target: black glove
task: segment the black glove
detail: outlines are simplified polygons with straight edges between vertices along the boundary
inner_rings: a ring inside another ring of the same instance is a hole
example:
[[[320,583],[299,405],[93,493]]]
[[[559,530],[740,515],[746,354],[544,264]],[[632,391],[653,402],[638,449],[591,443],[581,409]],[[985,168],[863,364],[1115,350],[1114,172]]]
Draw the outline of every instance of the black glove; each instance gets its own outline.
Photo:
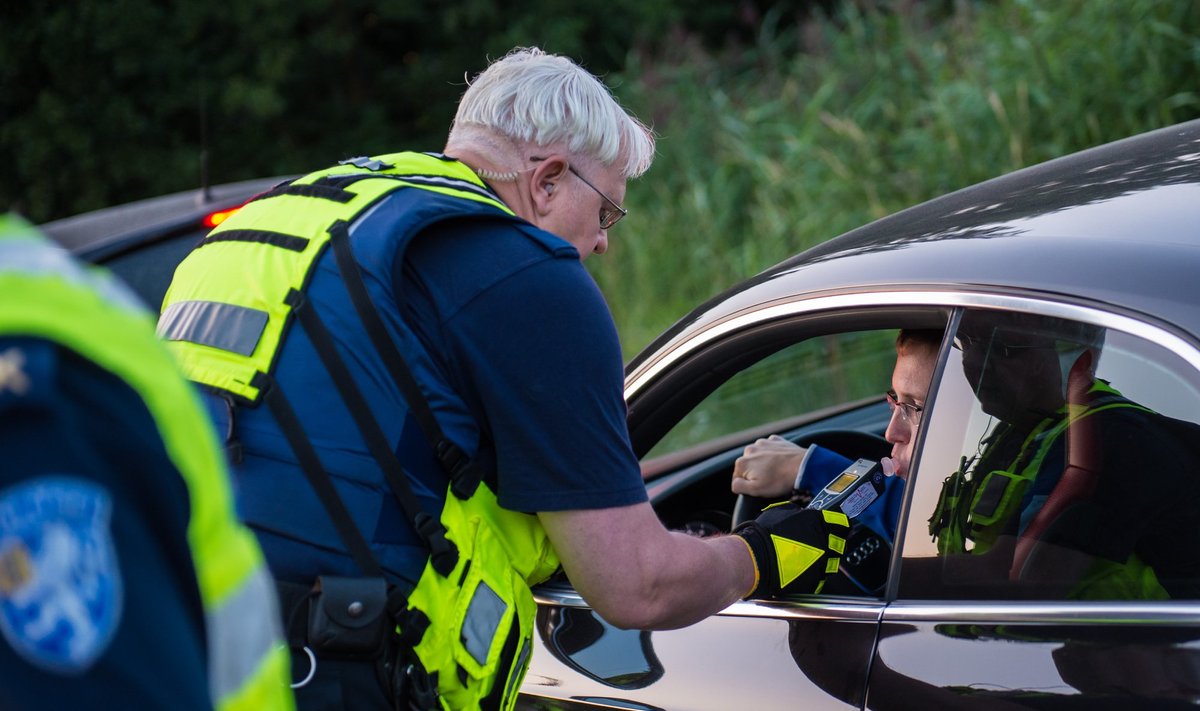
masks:
[[[783,592],[806,593],[820,592],[828,575],[837,571],[849,530],[849,519],[839,511],[806,509],[789,502],[769,506],[757,519],[738,526],[734,533],[746,541],[753,556],[756,569],[756,585],[746,597],[773,597]]]

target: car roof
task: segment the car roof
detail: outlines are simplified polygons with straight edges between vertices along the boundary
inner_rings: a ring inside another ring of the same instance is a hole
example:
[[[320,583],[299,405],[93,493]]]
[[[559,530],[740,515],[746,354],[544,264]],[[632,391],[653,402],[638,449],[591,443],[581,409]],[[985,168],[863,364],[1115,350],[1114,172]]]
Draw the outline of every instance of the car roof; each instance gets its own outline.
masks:
[[[85,253],[107,248],[120,243],[139,244],[145,239],[195,225],[215,211],[234,207],[283,181],[286,177],[273,177],[224,184],[154,197],[64,218],[39,225],[39,229],[68,250],[78,253]]]
[[[1157,316],[1197,337],[1200,332],[1200,283],[1194,278],[1200,263],[1200,124],[1198,120],[1146,133],[1007,174],[888,216],[809,249],[723,292],[679,321],[630,364],[631,368],[665,343],[765,303],[840,293],[917,290],[1010,292],[1039,295]]]

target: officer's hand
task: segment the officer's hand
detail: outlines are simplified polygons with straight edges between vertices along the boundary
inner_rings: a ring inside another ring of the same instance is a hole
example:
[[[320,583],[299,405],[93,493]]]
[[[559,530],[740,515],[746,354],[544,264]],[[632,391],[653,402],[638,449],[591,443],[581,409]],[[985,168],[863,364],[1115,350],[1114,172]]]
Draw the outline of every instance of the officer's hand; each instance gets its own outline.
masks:
[[[799,468],[807,450],[778,435],[772,435],[766,439],[761,438],[746,447],[742,456],[735,461],[731,489],[735,494],[777,499],[786,498],[791,494]]]
[[[782,503],[767,508],[757,519],[740,525],[733,533],[746,541],[752,553],[756,569],[756,585],[746,597],[772,597],[782,592],[805,593],[820,592],[828,574],[836,573],[849,530],[849,522],[845,514],[831,510],[804,509],[792,503]]]

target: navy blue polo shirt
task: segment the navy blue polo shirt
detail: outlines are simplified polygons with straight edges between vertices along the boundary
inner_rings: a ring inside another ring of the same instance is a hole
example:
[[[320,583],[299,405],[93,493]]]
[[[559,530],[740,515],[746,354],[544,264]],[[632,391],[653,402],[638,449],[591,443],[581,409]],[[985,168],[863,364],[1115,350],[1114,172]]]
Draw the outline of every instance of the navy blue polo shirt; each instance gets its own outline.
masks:
[[[396,291],[404,300],[405,316],[472,411],[483,431],[482,454],[496,474],[498,503],[509,510],[532,512],[605,508],[639,503],[648,499],[629,439],[623,395],[622,355],[616,329],[603,295],[567,241],[551,253],[506,224],[482,229],[479,223],[461,220],[438,225],[416,239],[396,277]]]
[[[570,244],[551,235],[541,242],[528,236],[525,225],[474,218],[452,218],[423,229],[387,274],[367,278],[389,278],[403,317],[429,355],[434,370],[467,406],[466,416],[441,418],[444,434],[473,452],[501,507],[524,513],[618,507],[648,500],[627,430],[620,345],[606,302]],[[242,511],[259,538],[273,573],[280,579],[303,583],[320,574],[359,575],[330,524],[329,519],[280,437],[267,438],[276,427],[267,407],[239,409],[237,430],[245,445],[246,461],[235,469]],[[343,485],[341,492],[385,570],[412,583],[419,577],[428,555],[411,524],[380,478],[374,486]],[[331,384],[289,394],[332,476],[375,468],[375,463],[357,456],[358,432]],[[380,421],[398,441],[395,449],[419,501],[428,512],[440,509],[449,482],[411,412],[403,422]],[[385,239],[396,226],[395,203],[385,199],[354,226],[353,241]],[[292,332],[279,360],[277,375],[285,385],[298,368],[324,368],[315,357],[300,350],[304,333]],[[345,289],[319,266],[308,293],[319,308]],[[346,348],[346,360],[357,377],[368,378],[353,360],[355,348],[373,348],[365,338]],[[227,425],[226,407],[214,397],[208,399],[221,432]],[[360,385],[368,401],[388,397],[364,380]],[[388,412],[389,402],[377,403],[377,412]]]

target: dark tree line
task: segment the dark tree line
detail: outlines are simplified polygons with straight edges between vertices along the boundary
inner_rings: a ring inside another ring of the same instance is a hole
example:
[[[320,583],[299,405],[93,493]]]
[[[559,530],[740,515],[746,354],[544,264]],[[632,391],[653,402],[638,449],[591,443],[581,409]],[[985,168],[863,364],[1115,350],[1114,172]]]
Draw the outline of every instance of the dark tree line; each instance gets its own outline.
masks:
[[[738,2],[611,0],[600,4],[562,0],[463,0],[447,3],[419,3],[390,0],[252,0],[236,3],[211,3],[194,0],[58,0],[46,3],[9,3],[0,14],[0,154],[6,168],[0,176],[0,209],[16,208],[37,222],[200,185],[302,171],[351,155],[413,148],[439,149],[465,78],[516,45],[535,45],[576,58],[596,74],[618,76],[632,52],[653,56],[679,27],[712,48],[751,41],[765,13],[800,15],[829,2],[742,0]]]

